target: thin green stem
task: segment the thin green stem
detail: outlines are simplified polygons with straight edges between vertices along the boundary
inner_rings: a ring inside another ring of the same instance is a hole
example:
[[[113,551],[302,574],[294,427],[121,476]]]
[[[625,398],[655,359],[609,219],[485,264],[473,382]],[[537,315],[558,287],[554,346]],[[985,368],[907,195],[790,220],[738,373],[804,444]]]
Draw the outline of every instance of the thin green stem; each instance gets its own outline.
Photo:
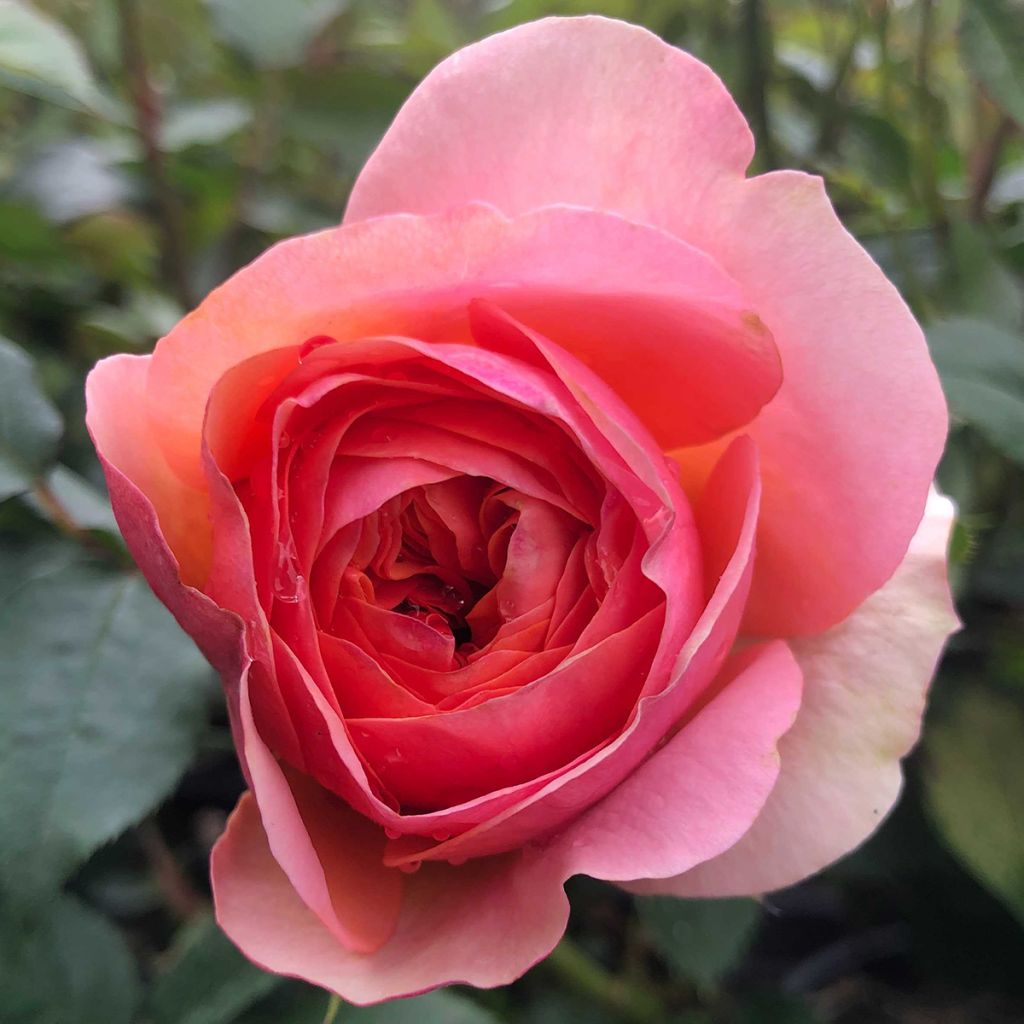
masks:
[[[332,993],[329,998],[322,1024],[334,1024],[340,1009],[341,1004],[341,1000],[339,996]]]
[[[583,952],[571,939],[565,937],[545,961],[546,966],[571,990],[600,1004],[632,1024],[656,1024],[667,1019],[666,1011],[660,1000],[649,990],[631,983],[623,978],[608,973]]]

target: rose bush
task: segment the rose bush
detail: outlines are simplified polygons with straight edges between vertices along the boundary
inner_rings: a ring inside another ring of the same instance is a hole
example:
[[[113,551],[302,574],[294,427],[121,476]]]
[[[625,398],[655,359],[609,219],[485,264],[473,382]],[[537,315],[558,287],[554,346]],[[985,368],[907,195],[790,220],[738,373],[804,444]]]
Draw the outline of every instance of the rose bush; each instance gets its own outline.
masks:
[[[366,1003],[457,981],[488,987],[510,981],[552,949],[566,925],[565,879],[580,872],[649,892],[702,896],[756,893],[793,883],[862,841],[897,798],[901,758],[916,739],[927,682],[954,619],[944,572],[950,506],[928,490],[947,430],[944,403],[920,330],[883,274],[838,223],[818,179],[787,171],[746,178],[752,136],[723,86],[708,68],[641,29],[598,18],[540,21],[485,40],[442,63],[410,98],[356,183],[343,226],[280,244],[224,283],[147,355],[104,359],[88,378],[88,420],[125,538],[152,586],[222,675],[239,756],[249,785],[212,856],[217,919],[253,961]]]

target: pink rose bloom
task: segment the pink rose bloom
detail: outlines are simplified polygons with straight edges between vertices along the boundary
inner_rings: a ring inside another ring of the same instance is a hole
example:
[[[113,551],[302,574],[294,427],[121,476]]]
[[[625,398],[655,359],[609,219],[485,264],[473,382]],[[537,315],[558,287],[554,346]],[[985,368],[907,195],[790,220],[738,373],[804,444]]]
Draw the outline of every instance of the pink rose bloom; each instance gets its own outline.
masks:
[[[955,620],[944,570],[951,506],[928,489],[946,434],[946,407],[921,332],[893,287],[837,220],[819,179],[791,171],[745,178],[754,143],[742,116],[713,71],[641,29],[599,18],[538,21],[480,42],[444,61],[412,95],[356,183],[343,226],[279,244],[216,290],[146,356],[119,355],[99,363],[88,379],[88,419],[126,540],[152,586],[221,673],[248,787],[212,855],[213,887],[219,923],[254,962],[366,1003],[451,983],[506,984],[552,950],[567,924],[566,878],[581,872],[644,892],[706,897],[759,893],[799,881],[864,840],[899,795],[901,758],[915,742],[931,672]]]

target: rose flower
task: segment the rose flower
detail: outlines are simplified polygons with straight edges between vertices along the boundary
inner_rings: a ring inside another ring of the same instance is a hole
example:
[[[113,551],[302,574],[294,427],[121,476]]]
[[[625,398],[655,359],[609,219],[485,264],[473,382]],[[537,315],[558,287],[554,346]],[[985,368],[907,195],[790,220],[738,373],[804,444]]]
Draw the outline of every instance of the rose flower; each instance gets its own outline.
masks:
[[[343,226],[280,243],[213,292],[147,355],[104,359],[88,378],[88,420],[126,541],[150,583],[222,675],[238,754],[249,786],[212,855],[217,920],[252,961],[366,1003],[457,981],[487,987],[509,982],[553,949],[566,925],[565,879],[580,872],[645,892],[707,897],[759,893],[799,881],[865,839],[895,800],[937,656],[955,622],[944,571],[951,506],[928,489],[946,434],[945,403],[920,330],[893,287],[836,219],[819,179],[790,171],[745,177],[754,144],[740,112],[710,69],[643,30],[599,17],[535,22],[478,43],[444,61],[410,98],[356,183]]]

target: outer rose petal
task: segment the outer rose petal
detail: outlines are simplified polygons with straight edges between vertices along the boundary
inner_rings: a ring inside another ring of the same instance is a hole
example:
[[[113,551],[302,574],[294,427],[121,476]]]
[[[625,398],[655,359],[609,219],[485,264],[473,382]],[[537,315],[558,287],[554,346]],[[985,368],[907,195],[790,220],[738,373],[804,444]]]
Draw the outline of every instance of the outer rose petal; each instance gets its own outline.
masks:
[[[429,75],[403,108],[354,187],[346,222],[397,212],[430,213],[482,199],[513,215],[552,204],[570,204],[611,212],[661,228],[707,252],[736,279],[777,342],[785,381],[775,399],[746,431],[757,441],[765,475],[758,562],[747,625],[750,632],[771,635],[818,632],[840,621],[886,580],[898,565],[920,516],[946,432],[945,406],[921,331],[882,272],[840,225],[818,180],[791,171],[744,180],[753,145],[741,114],[712,70],[642,29],[599,17],[543,20],[499,34],[458,52]],[[689,474],[698,476],[715,461],[700,456]]]
[[[350,1002],[365,1004],[458,982],[489,988],[511,982],[549,953],[562,935],[568,916],[568,903],[561,888],[557,862],[528,851],[474,861],[457,868],[444,864],[428,864],[405,880],[402,909],[395,935],[373,955],[353,953],[341,947],[317,917],[305,906],[272,855],[252,796],[243,795],[212,855],[211,867],[218,923],[250,959],[272,971],[302,978],[342,994]]]
[[[946,547],[953,516],[952,503],[932,492],[927,509],[907,556],[891,580],[844,623],[821,636],[798,641],[792,645],[805,677],[804,699],[795,724],[779,745],[783,765],[779,781],[750,831],[728,852],[674,879],[631,884],[634,891],[702,897],[758,893],[787,886],[819,870],[863,841],[876,828],[898,797],[901,784],[900,760],[917,740],[926,691],[946,639],[958,626],[946,577]]]
[[[413,994],[439,985],[463,982],[487,988],[511,982],[551,950],[564,931],[568,909],[562,886],[567,877],[584,871],[600,877],[626,878],[637,862],[625,847],[639,842],[646,855],[643,867],[669,869],[714,855],[748,827],[778,769],[775,741],[788,725],[799,693],[799,673],[785,645],[778,641],[741,654],[724,677],[730,681],[659,753],[576,825],[548,845],[470,861],[458,867],[428,861],[406,880],[396,933],[375,952],[361,955],[344,949],[302,901],[273,856],[252,795],[243,796],[211,858],[218,922],[247,956],[270,970],[303,978],[336,991],[349,1001],[363,1003]],[[339,836],[339,855],[346,839]]]
[[[747,422],[778,389],[781,373],[775,346],[734,283],[710,258],[665,233],[590,210],[561,208],[540,211],[512,220],[482,204],[429,218],[390,216],[281,242],[219,287],[157,344],[148,375],[147,396],[155,433],[172,468],[195,486],[200,486],[199,440],[206,403],[216,381],[232,366],[270,349],[300,345],[312,337],[326,335],[341,341],[378,334],[403,335],[429,341],[469,342],[466,308],[472,299],[491,299],[538,330],[577,349],[583,360],[605,360],[630,368],[625,398],[660,422],[648,423],[664,444],[701,443]],[[684,383],[696,376],[701,382],[699,398],[681,407],[677,397]],[[628,349],[611,345],[630,324],[635,332]]]
[[[661,750],[649,759],[603,801],[567,830],[562,844],[569,848],[573,871],[597,878],[623,880],[645,875],[671,875],[687,864],[698,864],[729,848],[748,828],[769,795],[780,771],[776,741],[792,724],[800,702],[801,670],[783,641],[752,647],[732,659],[715,685],[718,695]]]

